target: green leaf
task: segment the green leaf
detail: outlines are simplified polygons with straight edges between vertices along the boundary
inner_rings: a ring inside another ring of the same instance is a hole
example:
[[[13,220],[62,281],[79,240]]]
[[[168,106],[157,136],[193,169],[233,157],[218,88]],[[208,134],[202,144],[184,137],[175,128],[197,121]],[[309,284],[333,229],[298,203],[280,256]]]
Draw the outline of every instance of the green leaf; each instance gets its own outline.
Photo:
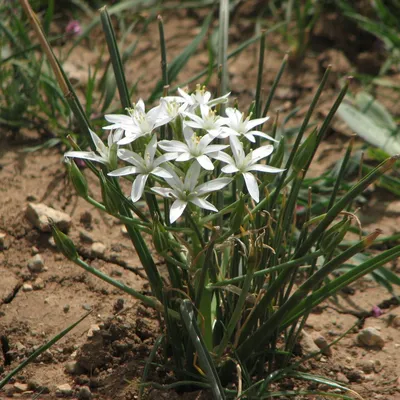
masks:
[[[212,19],[212,13],[210,13],[205,20],[203,24],[202,28],[200,32],[188,46],[169,64],[168,69],[168,78],[170,83],[176,79],[179,73],[187,63],[191,57],[196,51],[199,45],[204,38],[207,32]],[[157,82],[157,83],[155,88],[149,98],[147,102],[154,102],[156,98],[162,94],[164,84],[164,80],[162,79]]]

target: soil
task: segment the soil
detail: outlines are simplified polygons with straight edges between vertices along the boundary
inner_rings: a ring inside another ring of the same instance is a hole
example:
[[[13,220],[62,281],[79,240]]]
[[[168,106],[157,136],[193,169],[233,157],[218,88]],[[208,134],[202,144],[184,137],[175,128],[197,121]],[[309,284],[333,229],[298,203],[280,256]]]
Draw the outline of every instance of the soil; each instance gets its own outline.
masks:
[[[22,131],[14,136],[3,130],[1,134],[0,157],[0,233],[6,234],[0,253],[0,332],[3,354],[0,358],[0,373],[7,373],[36,349],[91,310],[90,315],[71,332],[16,376],[0,394],[0,398],[52,399],[59,395],[55,392],[60,385],[69,384],[72,390],[69,397],[84,399],[85,387],[89,387],[95,399],[137,399],[145,362],[155,342],[160,335],[156,314],[125,294],[86,273],[59,253],[48,233],[42,233],[32,226],[24,216],[28,202],[42,203],[67,213],[72,219],[71,237],[78,246],[78,251],[87,262],[139,291],[147,292],[149,288],[138,258],[120,224],[78,198],[68,182],[60,149],[43,150],[32,153],[23,152],[26,147],[40,143],[42,139],[37,133]],[[322,334],[330,343],[357,322],[356,327],[333,348],[333,354],[306,363],[302,369],[343,382],[365,399],[400,400],[400,327],[393,323],[396,315],[400,316],[400,308],[392,293],[368,279],[364,279],[336,298],[313,311],[304,330],[312,334]],[[323,68],[333,62],[333,76],[317,107],[317,119],[324,116],[337,95],[343,77],[356,70],[358,57],[348,60],[340,32],[328,30],[335,25],[335,15],[328,15],[316,28],[310,48],[300,67],[286,71],[270,110],[272,116],[279,107],[282,117],[295,107],[300,107],[293,124],[300,121],[322,76]],[[137,97],[146,97],[160,75],[157,27],[154,22],[140,40],[137,57],[126,65],[129,82],[138,80]],[[258,49],[254,44],[229,62],[231,88],[241,106],[248,106],[252,100],[257,72]],[[387,234],[397,232],[400,221],[400,203],[383,192],[372,192],[368,206],[359,211],[365,230],[372,231],[377,225]],[[168,51],[171,60],[198,32],[203,13],[180,11],[164,15]],[[343,154],[349,133],[340,121],[335,121],[317,156],[318,162],[312,173],[317,174],[329,167]],[[82,71],[90,63],[94,65],[101,46],[84,43],[72,53],[67,69],[78,88],[85,88],[87,77]],[[279,33],[268,35],[265,80],[266,92],[270,86],[288,46]],[[240,41],[251,36],[254,11],[248,6],[235,14],[231,27],[232,49]],[[376,327],[386,343],[382,349],[361,347],[356,340],[357,332],[364,327]],[[199,391],[182,395],[172,390],[162,390],[146,389],[145,399],[210,399],[209,393]],[[207,50],[203,45],[179,76],[182,82],[207,66]],[[162,367],[152,367],[149,379],[167,384],[174,381]],[[45,263],[42,272],[33,273],[27,268],[28,260],[39,253]],[[392,104],[384,89],[377,94],[394,113]],[[94,241],[105,245],[104,254],[99,255],[91,249]],[[376,317],[372,314],[373,306],[379,306],[384,314]],[[285,382],[287,389],[297,389],[299,382]],[[360,53],[376,54],[370,48],[361,48]],[[395,262],[391,270],[399,272],[399,266]],[[395,287],[395,294],[400,295],[399,288]]]

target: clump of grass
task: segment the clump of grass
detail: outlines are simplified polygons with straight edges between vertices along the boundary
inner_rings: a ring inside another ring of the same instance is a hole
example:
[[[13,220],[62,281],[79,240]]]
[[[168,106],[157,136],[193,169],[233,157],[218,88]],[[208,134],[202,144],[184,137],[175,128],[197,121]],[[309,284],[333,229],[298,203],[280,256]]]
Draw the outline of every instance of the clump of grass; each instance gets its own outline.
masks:
[[[255,104],[248,115],[227,104],[229,97],[224,91],[213,97],[201,84],[193,91],[170,91],[171,68],[167,63],[167,51],[163,38],[162,18],[160,26],[163,95],[156,106],[150,110],[141,99],[132,105],[124,76],[122,62],[107,9],[102,8],[101,17],[122,105],[128,108],[125,114],[107,116],[109,137],[106,145],[91,129],[82,107],[75,96],[71,96],[70,105],[91,144],[91,150],[82,149],[71,139],[73,150],[65,154],[71,179],[79,195],[92,205],[123,222],[149,279],[152,295],[145,295],[106,275],[79,258],[71,239],[53,227],[53,234],[60,251],[82,268],[160,312],[163,336],[156,344],[145,370],[145,378],[158,346],[163,346],[171,361],[178,385],[191,385],[210,389],[215,399],[234,398],[264,398],[305,394],[310,392],[275,392],[274,384],[285,377],[324,383],[343,391],[342,398],[350,398],[351,391],[335,382],[296,371],[297,363],[293,363],[294,346],[311,310],[344,287],[400,255],[400,245],[360,262],[340,275],[332,274],[344,264],[373,245],[381,231],[376,231],[351,244],[343,245],[347,232],[357,227],[356,218],[351,212],[354,199],[393,166],[398,156],[389,157],[341,194],[339,188],[351,151],[350,146],[326,205],[317,213],[313,212],[311,191],[303,219],[297,220],[297,208],[307,172],[319,145],[348,88],[347,80],[326,118],[318,128],[310,129],[310,119],[326,84],[330,69],[325,72],[289,152],[285,137],[275,140],[279,120],[267,126],[269,105],[286,63],[287,57],[266,100],[261,98],[263,55],[261,50]],[[228,22],[220,20],[220,79],[222,88],[227,86],[226,42]],[[74,158],[83,159],[101,187],[102,198],[91,198],[86,177],[74,164]],[[36,21],[35,28],[62,84],[68,87],[68,81],[53,56]],[[162,279],[144,235],[151,240],[158,253],[164,260],[169,280]],[[120,179],[132,181],[132,192],[128,195],[121,190]],[[228,18],[228,2],[221,1],[221,18]],[[227,384],[236,382],[234,389],[227,389]]]

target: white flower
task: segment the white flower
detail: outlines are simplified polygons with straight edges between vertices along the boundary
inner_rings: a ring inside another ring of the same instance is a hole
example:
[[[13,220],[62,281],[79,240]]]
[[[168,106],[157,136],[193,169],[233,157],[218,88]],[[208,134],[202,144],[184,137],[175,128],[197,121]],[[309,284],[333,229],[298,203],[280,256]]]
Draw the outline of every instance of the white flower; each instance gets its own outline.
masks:
[[[246,137],[250,141],[254,143],[255,141],[254,136],[259,136],[272,141],[277,141],[269,135],[252,129],[256,126],[262,124],[270,118],[268,117],[250,120],[250,115],[245,120],[243,113],[236,109],[232,108],[227,108],[226,111],[227,117],[223,119],[226,126],[222,128],[223,134],[221,134],[221,137],[242,136]]]
[[[175,96],[166,96],[168,97],[161,98],[160,101],[161,113],[165,114],[165,119],[168,122],[174,121],[177,117],[183,114],[187,107],[187,105],[182,98]]]
[[[131,143],[139,137],[152,133],[154,129],[167,123],[169,120],[167,116],[163,111],[161,106],[154,107],[146,113],[144,103],[141,98],[134,106],[133,108],[127,110],[130,115],[116,114],[105,115],[105,119],[112,124],[105,127],[102,129],[110,129],[121,128],[125,133],[125,138],[121,139],[118,143],[120,145]]]
[[[113,133],[113,131],[110,132],[107,142],[108,146],[105,145],[102,140],[98,137],[96,133],[89,129],[89,132],[96,149],[96,152],[92,151],[70,151],[64,154],[65,157],[69,157],[85,159],[101,163],[107,165],[111,164],[112,153],[111,155],[113,145],[115,145],[121,138],[124,132],[120,129],[116,129]]]
[[[190,95],[183,90],[178,87],[178,91],[183,100],[188,106],[189,111],[194,112],[198,107],[205,112],[209,110],[209,108],[219,104],[228,102],[228,97],[230,93],[225,94],[225,95],[215,99],[211,100],[211,93],[208,91],[206,91],[204,86],[202,87],[198,84],[195,91]]]
[[[232,178],[219,178],[197,185],[201,169],[199,163],[193,162],[186,174],[185,178],[183,182],[174,171],[171,170],[172,178],[164,178],[171,188],[153,187],[152,190],[161,196],[175,199],[170,210],[170,219],[171,223],[175,222],[183,213],[188,203],[190,202],[201,208],[216,212],[218,211],[213,204],[204,199],[208,194],[214,191],[220,190],[231,182]]]
[[[122,167],[107,174],[110,176],[123,176],[133,174],[138,174],[134,181],[132,186],[131,197],[132,201],[135,202],[139,200],[143,193],[146,182],[150,174],[163,178],[172,178],[172,175],[165,169],[159,166],[162,164],[177,157],[177,154],[169,153],[161,156],[155,159],[155,154],[157,146],[157,139],[155,134],[146,147],[143,158],[138,154],[125,149],[120,149],[118,152],[118,157],[132,165],[133,166]]]
[[[201,129],[206,131],[214,137],[218,137],[222,133],[221,130],[222,125],[225,123],[224,119],[217,115],[214,110],[201,108],[201,117],[193,113],[185,113],[183,114],[191,120],[185,120],[184,123],[185,125],[195,129]]]
[[[231,136],[230,141],[233,157],[233,158],[226,153],[220,152],[213,158],[215,158],[227,164],[220,170],[225,173],[240,173],[243,175],[248,192],[255,202],[259,203],[259,190],[256,178],[254,176],[250,171],[255,171],[271,173],[278,173],[285,170],[262,164],[257,164],[257,162],[271,154],[273,150],[273,145],[262,146],[258,148],[246,155],[245,154],[241,143],[236,136]]]
[[[214,137],[208,134],[201,137],[198,137],[191,128],[185,126],[183,133],[186,144],[176,140],[170,140],[172,141],[164,140],[159,142],[159,147],[167,152],[172,152],[180,154],[176,159],[177,162],[186,161],[195,158],[202,167],[207,170],[214,170],[214,165],[208,156],[213,156],[219,151],[225,149],[229,145],[209,145],[214,138]]]

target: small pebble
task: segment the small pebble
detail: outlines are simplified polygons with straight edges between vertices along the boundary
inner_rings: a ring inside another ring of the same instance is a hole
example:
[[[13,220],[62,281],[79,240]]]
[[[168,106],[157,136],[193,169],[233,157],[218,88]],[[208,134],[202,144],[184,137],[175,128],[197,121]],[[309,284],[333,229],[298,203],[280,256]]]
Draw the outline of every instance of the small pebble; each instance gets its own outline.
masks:
[[[28,260],[28,269],[29,269],[31,273],[38,273],[43,271],[44,263],[43,259],[40,254],[37,254]]]
[[[336,380],[338,381],[346,384],[349,383],[349,379],[344,374],[340,372],[338,372],[336,376]]]
[[[92,306],[88,304],[83,304],[82,307],[84,310],[89,311],[92,309]]]
[[[104,256],[105,250],[106,250],[106,246],[103,243],[99,242],[94,242],[91,247],[91,252],[93,256],[98,257]]]
[[[364,379],[364,375],[363,371],[359,370],[351,370],[351,371],[347,373],[347,378],[348,378],[350,382],[360,382]]]
[[[374,370],[374,361],[372,360],[364,360],[358,363],[357,364],[357,365],[364,373],[369,374],[373,372]]]
[[[28,385],[24,383],[18,383],[18,382],[14,384],[14,386],[15,392],[20,393],[22,393],[28,391]]]
[[[400,328],[400,316],[395,316],[392,321],[392,326],[396,328]]]
[[[94,240],[90,233],[85,230],[81,229],[83,230],[79,230],[79,236],[81,241],[85,243],[89,243],[90,244],[94,242]]]
[[[6,234],[2,232],[0,232],[0,251],[7,249],[6,240]]]
[[[326,355],[327,356],[332,356],[332,349],[331,347],[327,347],[329,344],[325,338],[325,337],[321,335],[316,335],[318,336],[314,336],[314,342],[322,352],[322,354]]]
[[[22,290],[25,292],[29,292],[33,290],[33,288],[31,284],[25,283],[24,283],[22,287]]]
[[[59,397],[67,397],[72,396],[73,392],[73,391],[70,385],[68,384],[63,384],[56,387],[56,396]]]
[[[63,311],[64,313],[68,313],[70,309],[70,305],[66,304],[68,305],[66,305],[63,307]]]
[[[39,249],[35,246],[34,245],[31,249],[31,254],[34,255],[38,254],[39,253]]]
[[[382,349],[384,347],[385,343],[385,342],[380,333],[378,330],[372,327],[368,327],[361,330],[358,335],[357,338],[358,343],[362,346],[369,347],[374,347]]]
[[[95,332],[99,331],[100,329],[100,327],[96,324],[92,324],[94,325],[91,325],[88,331],[87,336],[89,338],[93,337]]]

